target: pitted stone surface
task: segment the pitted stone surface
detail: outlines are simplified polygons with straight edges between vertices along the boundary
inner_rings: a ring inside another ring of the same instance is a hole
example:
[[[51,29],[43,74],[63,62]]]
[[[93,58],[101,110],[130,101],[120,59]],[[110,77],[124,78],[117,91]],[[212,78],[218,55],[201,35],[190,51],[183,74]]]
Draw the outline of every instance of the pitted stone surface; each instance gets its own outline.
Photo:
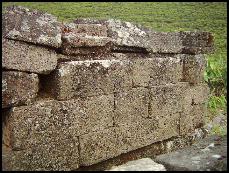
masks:
[[[111,60],[89,60],[85,61],[76,61],[60,63],[58,67],[49,77],[51,82],[46,84],[49,85],[47,90],[54,94],[57,99],[61,100],[73,98],[92,96],[96,96],[105,94],[105,95],[113,93],[115,91],[122,91],[131,88],[132,84],[129,66],[130,62],[129,61]]]
[[[5,8],[5,12],[3,14],[3,37],[16,40],[19,40],[36,44],[39,44],[49,46],[56,48],[60,47],[61,45],[61,26],[59,22],[57,22],[57,18],[49,14],[40,12],[36,10],[33,10],[26,8],[18,6],[11,6],[13,7],[9,7]]]
[[[29,74],[24,72],[8,71],[3,71],[2,74],[2,108],[21,105],[31,102],[37,95],[39,87],[39,82],[38,75],[36,74]]]
[[[130,161],[122,165],[121,165],[114,167],[113,167],[109,170],[107,171],[166,171],[165,167],[164,166],[153,161],[152,159],[148,158],[143,158],[141,159]]]
[[[157,156],[155,160],[156,162],[164,165],[168,171],[226,171],[227,169],[227,138],[226,136],[222,137],[216,136],[210,136],[196,142],[191,146],[186,148],[169,153]]]
[[[173,83],[178,83],[182,78],[183,65],[181,60],[180,55],[173,56],[167,56],[154,54],[144,59],[134,59],[133,62],[133,85],[136,86],[151,87],[159,85],[163,85]]]
[[[30,72],[41,74],[47,74],[49,73],[56,68],[57,64],[57,58],[56,53],[52,50],[51,50],[41,47],[33,45],[29,45],[29,44],[17,41],[5,39],[3,39],[2,42],[3,47],[2,54],[2,67],[6,69],[10,69],[15,70]]]

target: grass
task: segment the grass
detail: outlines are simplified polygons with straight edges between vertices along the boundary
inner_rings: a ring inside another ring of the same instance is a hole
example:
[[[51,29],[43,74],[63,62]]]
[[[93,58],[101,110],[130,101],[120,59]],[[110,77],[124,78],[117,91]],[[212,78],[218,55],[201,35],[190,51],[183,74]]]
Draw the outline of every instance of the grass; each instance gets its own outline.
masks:
[[[215,40],[215,54],[207,55],[208,65],[205,74],[205,81],[209,84],[211,91],[211,96],[208,105],[210,118],[216,116],[218,113],[223,111],[226,115],[226,104],[227,102],[226,97],[227,89],[227,45],[227,2],[60,2],[3,2],[3,7],[11,5],[19,5],[40,10],[54,15],[58,17],[59,21],[71,21],[77,18],[89,18],[102,19],[113,18],[140,24],[158,31],[199,31],[197,30],[213,32]]]

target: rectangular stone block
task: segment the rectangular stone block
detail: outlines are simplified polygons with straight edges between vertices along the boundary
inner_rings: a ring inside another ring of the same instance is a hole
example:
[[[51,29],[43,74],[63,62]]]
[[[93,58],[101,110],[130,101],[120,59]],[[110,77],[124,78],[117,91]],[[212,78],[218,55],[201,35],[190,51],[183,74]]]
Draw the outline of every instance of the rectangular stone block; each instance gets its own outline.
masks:
[[[29,103],[34,100],[37,95],[39,88],[39,79],[37,74],[32,74],[34,73],[29,74],[25,72],[9,71],[3,71],[2,74],[2,108],[6,108],[8,107],[21,105]]]
[[[135,86],[152,87],[158,85],[162,85],[172,83],[176,83],[180,81],[182,77],[183,66],[180,57],[180,55],[175,55],[170,56],[166,55],[158,55],[154,54],[149,57],[151,58],[141,59],[134,59],[133,62],[133,85]]]
[[[114,101],[112,95],[108,96],[91,97],[83,100],[73,100],[65,101],[61,102],[53,100],[49,101],[40,101],[32,105],[27,106],[15,107],[11,109],[8,115],[7,123],[5,126],[9,131],[7,136],[11,136],[11,139],[3,139],[4,143],[8,143],[13,149],[18,149],[35,148],[39,145],[47,144],[47,141],[56,141],[56,142],[65,140],[65,138],[71,138],[75,139],[79,135],[103,129],[113,125],[113,111],[114,107],[113,105]]]
[[[23,41],[28,42],[35,44],[39,44],[53,47],[57,48],[61,46],[61,25],[58,21],[57,23],[57,18],[49,14],[40,12],[36,10],[26,9],[28,8],[17,6],[12,6],[4,9],[3,17],[2,19],[3,33],[3,37],[5,38]]]
[[[70,23],[66,23],[66,25],[65,23],[63,27],[62,25],[62,33],[69,33],[69,32],[82,35],[82,36],[85,35],[95,36],[102,37],[107,37],[107,27],[103,25],[99,24],[82,24]]]
[[[152,53],[172,53],[193,54],[200,54],[211,53],[214,51],[213,42],[213,36],[211,33],[207,32],[196,32],[189,31],[185,32],[149,32],[149,48]]]
[[[33,45],[30,45],[26,43],[22,42],[5,39],[3,39],[2,42],[2,49],[3,47],[2,54],[2,67],[6,69],[10,69],[22,71],[31,72],[41,74],[47,74],[49,73],[56,68],[57,64],[57,57],[55,51],[45,48]]]
[[[184,111],[183,110],[183,105],[184,103],[183,96],[189,86],[189,84],[185,82],[181,82],[177,84],[172,84],[157,86],[151,88],[150,91],[150,116],[154,116],[157,115],[160,117],[165,117],[171,114]]]
[[[203,104],[191,105],[187,111],[185,111],[181,114],[180,123],[180,135],[188,135],[194,133],[195,129],[203,127],[204,123],[204,117],[206,116],[207,110],[207,105],[202,103]]]
[[[192,84],[196,84],[199,83],[204,82],[204,73],[206,65],[206,61],[204,57],[204,55],[186,55],[182,57],[183,65],[183,81],[188,82]]]
[[[78,141],[66,137],[66,138],[59,141],[47,141],[47,144],[39,145],[35,148],[29,148],[22,150],[13,150],[10,148],[3,145],[2,148],[2,170],[7,171],[69,171],[77,169],[79,166],[79,164]]]
[[[132,88],[132,89],[125,92],[119,92],[115,93],[115,111],[114,122],[116,125],[127,124],[137,123],[142,117],[149,117],[148,113],[149,103],[149,90],[146,88],[140,87],[138,88]]]
[[[107,95],[112,93],[116,91],[121,91],[126,90],[132,87],[131,73],[130,66],[130,61],[110,60],[89,60],[85,61],[74,61],[70,62],[60,63],[57,69],[49,76],[49,80],[47,80],[47,87],[50,92],[53,93],[58,100],[63,100],[72,98],[85,97],[90,96]]]

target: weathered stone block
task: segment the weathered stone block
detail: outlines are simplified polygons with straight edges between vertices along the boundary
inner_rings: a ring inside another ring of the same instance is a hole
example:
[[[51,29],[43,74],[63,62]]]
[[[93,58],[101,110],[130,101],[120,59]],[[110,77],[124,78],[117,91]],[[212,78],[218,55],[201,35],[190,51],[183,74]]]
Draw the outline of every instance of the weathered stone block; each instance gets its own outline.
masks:
[[[119,92],[115,93],[115,112],[114,123],[118,125],[125,124],[130,124],[139,122],[139,119],[140,121],[142,117],[148,117],[149,97],[149,90],[146,88],[140,87],[142,88],[132,88],[131,90],[124,92]]]
[[[213,37],[211,33],[207,32],[149,32],[149,39],[148,43],[149,47],[149,50],[154,53],[174,53],[193,54],[199,54],[210,53],[214,51],[213,46]]]
[[[203,127],[204,123],[204,118],[207,112],[207,105],[202,103],[203,104],[192,105],[190,106],[188,110],[187,110],[182,113],[181,112],[180,125],[180,135],[186,135],[191,134],[193,133],[195,129]]]
[[[188,82],[192,84],[196,84],[204,81],[204,72],[206,65],[206,61],[203,55],[186,55],[182,58],[183,64],[183,81]]]
[[[160,117],[169,116],[167,115],[179,112],[182,112],[183,108],[183,96],[189,86],[190,85],[186,82],[181,82],[177,84],[172,84],[157,86],[151,88],[150,91],[150,116],[154,116],[157,115]]]
[[[101,95],[105,95],[113,93],[115,91],[122,91],[126,89],[129,89],[132,85],[130,65],[130,61],[110,60],[88,60],[86,61],[74,61],[70,62],[60,63],[57,69],[54,73],[49,76],[51,83],[47,82],[48,87],[51,93],[54,93],[57,99],[62,100],[79,97],[83,97]]]
[[[27,44],[22,42],[5,39],[3,39],[2,42],[3,49],[2,54],[2,67],[6,69],[12,69],[22,71],[32,72],[42,74],[47,74],[49,73],[56,68],[57,63],[57,59],[56,54],[54,51],[41,47]]]
[[[80,36],[86,35],[102,37],[107,37],[107,27],[103,25],[99,24],[80,24],[70,23],[66,23],[66,25],[65,23],[63,27],[62,25],[62,30],[63,34],[71,32],[77,34],[82,35]]]
[[[8,143],[13,149],[18,149],[35,148],[39,145],[47,144],[47,141],[56,141],[58,144],[58,140],[63,141],[68,135],[68,138],[75,138],[79,135],[95,131],[100,130],[113,125],[113,105],[114,101],[112,95],[108,96],[102,96],[94,98],[92,97],[82,100],[57,101],[53,100],[49,101],[41,101],[34,104],[33,105],[17,107],[12,108],[8,115],[9,117],[5,126],[9,131],[11,138],[8,140],[3,139],[4,143]]]
[[[61,25],[58,21],[57,23],[57,18],[49,14],[40,12],[36,10],[33,10],[18,6],[11,6],[13,7],[8,7],[3,10],[5,10],[3,14],[3,37],[6,38],[28,42],[32,42],[30,43],[45,45],[57,48],[60,47],[61,43]]]
[[[117,156],[121,153],[120,149],[121,145],[117,139],[118,139],[118,137],[116,131],[114,127],[110,127],[112,128],[104,129],[104,130],[91,133],[79,136],[80,146],[79,145],[80,151],[80,165],[88,166],[113,157]]]
[[[3,108],[20,105],[28,103],[36,97],[38,92],[39,86],[39,82],[38,75],[33,73],[29,74],[24,72],[8,71],[3,71],[2,74],[2,108]]]
[[[66,137],[66,138],[61,140],[55,141],[47,141],[46,144],[39,145],[35,148],[28,148],[24,150],[13,150],[10,148],[3,145],[2,150],[2,170],[7,171],[69,171],[77,169],[79,166],[79,162],[78,143],[75,139]]]
[[[180,55],[171,56],[159,55],[151,55],[150,58],[142,59],[137,59],[133,60],[133,85],[136,86],[153,87],[151,86],[162,85],[172,83],[176,83],[180,81],[182,77],[183,66],[181,60]]]

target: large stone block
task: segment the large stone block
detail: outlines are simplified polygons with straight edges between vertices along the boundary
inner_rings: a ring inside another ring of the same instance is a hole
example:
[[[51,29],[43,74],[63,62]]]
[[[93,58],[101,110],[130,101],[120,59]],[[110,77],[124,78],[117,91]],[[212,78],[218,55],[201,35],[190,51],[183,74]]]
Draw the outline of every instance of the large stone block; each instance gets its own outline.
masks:
[[[148,39],[149,50],[154,53],[174,53],[193,54],[199,54],[210,53],[214,51],[213,44],[213,36],[211,33],[207,32],[192,32],[188,31],[190,32],[149,32],[149,41]]]
[[[29,74],[24,72],[8,71],[3,71],[2,74],[2,108],[21,105],[31,102],[37,95],[39,87],[39,82],[38,75],[33,73]]]
[[[32,105],[16,107],[12,108],[8,114],[9,117],[5,126],[8,131],[10,135],[4,135],[12,137],[9,139],[3,139],[4,143],[8,143],[13,149],[18,149],[35,148],[39,145],[47,144],[47,141],[56,141],[57,143],[63,141],[66,137],[75,139],[79,135],[95,131],[100,130],[113,125],[113,105],[114,101],[112,95],[108,96],[92,97],[82,100],[76,100],[62,101],[62,102],[53,100],[49,101],[40,101]]]
[[[139,119],[140,121],[142,117],[149,117],[148,113],[149,103],[149,90],[146,88],[141,87],[139,88],[132,88],[132,89],[125,92],[119,92],[115,93],[115,110],[114,123],[118,125],[125,124],[131,124],[139,122]]]
[[[36,10],[33,10],[18,6],[11,6],[13,7],[8,7],[4,9],[2,21],[3,27],[3,37],[6,38],[28,42],[32,42],[30,43],[45,45],[57,48],[60,47],[61,43],[61,25],[58,21],[57,23],[57,18],[49,14],[40,12]]]
[[[51,141],[47,140],[46,144],[39,145],[35,148],[29,148],[22,150],[13,150],[10,148],[3,145],[2,150],[2,170],[7,171],[69,171],[77,169],[79,166],[79,164],[78,141],[74,140],[71,138],[66,137],[66,138],[59,141]]]
[[[54,73],[49,76],[50,80],[47,80],[47,87],[50,92],[55,94],[55,97],[60,100],[63,100],[72,98],[92,96],[101,95],[105,95],[113,93],[115,91],[120,91],[128,89],[133,86],[132,85],[130,65],[130,61],[110,60],[89,60],[85,61],[76,61],[60,63],[57,69]]]
[[[3,39],[2,42],[3,49],[2,52],[2,67],[6,69],[12,69],[22,71],[32,72],[42,74],[47,74],[49,73],[56,68],[57,62],[57,58],[56,53],[52,50],[47,49],[42,47],[27,44],[22,42],[5,39]]]
[[[175,83],[179,82],[182,78],[183,65],[181,60],[180,55],[170,55],[172,56],[164,55],[160,55],[154,54],[149,57],[151,58],[141,59],[134,59],[133,62],[133,85],[136,86],[150,87],[158,85],[162,85],[171,83]]]
[[[183,110],[183,105],[184,103],[183,96],[189,86],[190,85],[186,82],[181,82],[177,84],[172,84],[157,86],[151,88],[150,91],[150,116],[154,116],[157,115],[160,117],[165,117],[171,114],[184,111]]]
[[[192,84],[196,84],[204,81],[204,72],[206,65],[206,61],[203,55],[185,55],[182,57],[183,65],[183,81],[188,82]]]

